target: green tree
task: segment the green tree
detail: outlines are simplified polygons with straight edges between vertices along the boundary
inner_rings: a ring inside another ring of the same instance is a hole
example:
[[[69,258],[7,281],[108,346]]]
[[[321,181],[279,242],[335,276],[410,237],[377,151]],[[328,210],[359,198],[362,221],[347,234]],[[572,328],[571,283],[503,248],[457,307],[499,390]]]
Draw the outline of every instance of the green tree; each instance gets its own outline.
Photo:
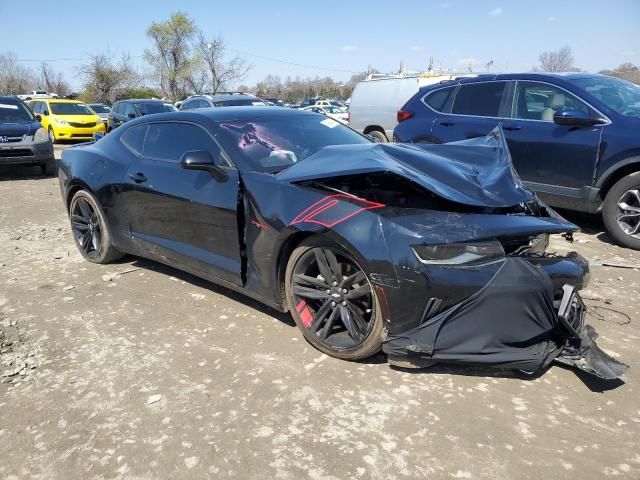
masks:
[[[187,80],[191,77],[195,61],[192,55],[192,41],[197,31],[195,21],[186,14],[178,11],[172,14],[166,22],[153,22],[147,31],[147,35],[152,41],[152,48],[145,51],[145,58],[152,68],[156,79],[164,92],[175,100],[183,98],[187,92]]]

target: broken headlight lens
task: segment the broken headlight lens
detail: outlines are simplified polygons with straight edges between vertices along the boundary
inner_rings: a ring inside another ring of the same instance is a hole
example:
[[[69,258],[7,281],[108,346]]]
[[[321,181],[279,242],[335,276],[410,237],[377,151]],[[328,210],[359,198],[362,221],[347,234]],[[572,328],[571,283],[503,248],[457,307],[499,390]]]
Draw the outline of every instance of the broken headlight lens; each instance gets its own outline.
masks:
[[[458,243],[431,245],[416,245],[412,247],[415,254],[422,263],[432,265],[463,265],[467,266],[484,264],[504,258],[505,253],[500,242],[496,240],[492,241],[488,241],[469,243]]]

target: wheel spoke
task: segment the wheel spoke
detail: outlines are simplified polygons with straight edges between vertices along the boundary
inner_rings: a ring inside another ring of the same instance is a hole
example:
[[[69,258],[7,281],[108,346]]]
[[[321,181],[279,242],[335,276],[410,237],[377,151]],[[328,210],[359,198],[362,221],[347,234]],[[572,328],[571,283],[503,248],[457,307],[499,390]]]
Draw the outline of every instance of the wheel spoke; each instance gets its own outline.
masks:
[[[294,274],[294,282],[298,285],[308,285],[324,289],[328,288],[329,284],[321,279],[302,274]]]
[[[88,226],[89,220],[80,215],[73,214],[71,218],[73,222],[81,223]]]
[[[320,273],[327,283],[331,283],[334,279],[326,257],[323,250],[318,248],[314,250],[314,253],[318,267]]]
[[[359,312],[357,307],[350,302],[347,302],[347,307],[349,310],[356,326],[361,336],[367,331],[368,326],[366,321]]]
[[[81,232],[85,232],[85,231],[89,230],[89,226],[85,223],[74,221],[72,223],[73,227]]]
[[[91,238],[93,249],[97,252],[99,249],[101,240],[101,236],[100,231],[97,229],[93,231],[92,238]]]
[[[342,282],[341,287],[347,289],[349,289],[355,284],[365,281],[366,279],[364,272],[360,271],[359,271],[354,274],[348,277],[345,277]]]
[[[80,198],[78,201],[78,205],[82,214],[82,216],[87,220],[85,221],[89,222],[92,216],[91,208],[87,202],[84,198]]]
[[[302,286],[298,285],[294,285],[293,293],[299,296],[310,299],[324,299],[328,296],[324,290],[319,290],[312,288]]]
[[[329,249],[324,249],[323,252],[327,258],[328,264],[333,276],[333,281],[341,282],[342,278],[342,271],[341,266],[338,261],[333,251]]]
[[[328,314],[330,310],[331,303],[328,298],[323,305],[317,310],[310,326],[311,333],[316,333],[320,327],[326,319]]]
[[[338,310],[337,309],[333,309],[329,317],[326,322],[324,327],[320,335],[323,340],[327,340],[329,333],[332,329],[336,318],[337,318],[338,314]]]
[[[629,218],[640,218],[640,212],[638,213],[631,213],[621,214],[617,217],[620,219]]]
[[[350,313],[348,309],[344,306],[340,305],[338,308],[339,310],[341,321],[348,333],[351,338],[355,341],[360,341],[360,333],[355,326]]]
[[[347,300],[352,300],[358,298],[371,294],[371,289],[368,283],[366,283],[354,289],[349,291],[346,295]]]
[[[631,205],[624,201],[618,203],[618,207],[622,210],[640,213],[640,207]]]
[[[81,245],[83,250],[87,253],[89,252],[90,244],[92,236],[91,232],[87,230],[82,236],[82,240]]]

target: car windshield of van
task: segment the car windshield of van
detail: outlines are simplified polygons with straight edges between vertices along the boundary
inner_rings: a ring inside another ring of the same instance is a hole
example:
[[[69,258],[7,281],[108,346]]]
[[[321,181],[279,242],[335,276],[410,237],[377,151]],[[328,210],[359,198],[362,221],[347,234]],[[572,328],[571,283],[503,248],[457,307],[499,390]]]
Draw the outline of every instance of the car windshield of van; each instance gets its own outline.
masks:
[[[640,117],[640,86],[634,84],[625,80],[612,77],[587,77],[583,78],[568,79],[569,82],[577,86],[599,100],[614,111],[622,115],[634,117]]]
[[[12,103],[0,101],[0,124],[7,124],[30,123],[34,121],[34,117],[27,107],[20,103]]]
[[[93,112],[84,104],[56,102],[50,102],[49,105],[52,113],[56,115],[93,115]]]
[[[293,164],[304,160],[324,147],[331,145],[342,145],[371,143],[368,139],[333,119],[320,116],[290,115],[279,117],[269,117],[255,118],[248,121],[244,119],[220,121],[219,126],[230,140],[232,144],[256,170],[266,172],[277,172],[285,169]]]
[[[160,102],[143,102],[141,103],[137,103],[134,105],[136,111],[139,116],[157,113],[162,113],[174,111],[177,109],[172,105]]]
[[[97,113],[109,113],[110,111],[110,109],[104,105],[96,104],[89,105],[93,111]]]

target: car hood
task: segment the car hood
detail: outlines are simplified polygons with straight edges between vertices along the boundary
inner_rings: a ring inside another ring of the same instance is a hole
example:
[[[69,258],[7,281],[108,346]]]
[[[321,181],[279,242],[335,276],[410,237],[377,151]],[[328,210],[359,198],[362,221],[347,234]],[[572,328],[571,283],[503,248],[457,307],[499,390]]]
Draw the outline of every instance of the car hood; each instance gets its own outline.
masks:
[[[437,145],[413,144],[393,144],[379,143],[325,147],[303,161],[292,166],[277,175],[279,180],[293,183],[377,172],[385,172],[399,175],[448,200],[466,205],[493,208],[511,207],[534,199],[534,194],[524,186],[514,169],[502,129],[498,126],[485,137]]]
[[[33,135],[37,129],[42,126],[37,122],[30,122],[28,123],[16,123],[10,124],[4,123],[0,124],[0,136],[17,137],[25,135]]]

